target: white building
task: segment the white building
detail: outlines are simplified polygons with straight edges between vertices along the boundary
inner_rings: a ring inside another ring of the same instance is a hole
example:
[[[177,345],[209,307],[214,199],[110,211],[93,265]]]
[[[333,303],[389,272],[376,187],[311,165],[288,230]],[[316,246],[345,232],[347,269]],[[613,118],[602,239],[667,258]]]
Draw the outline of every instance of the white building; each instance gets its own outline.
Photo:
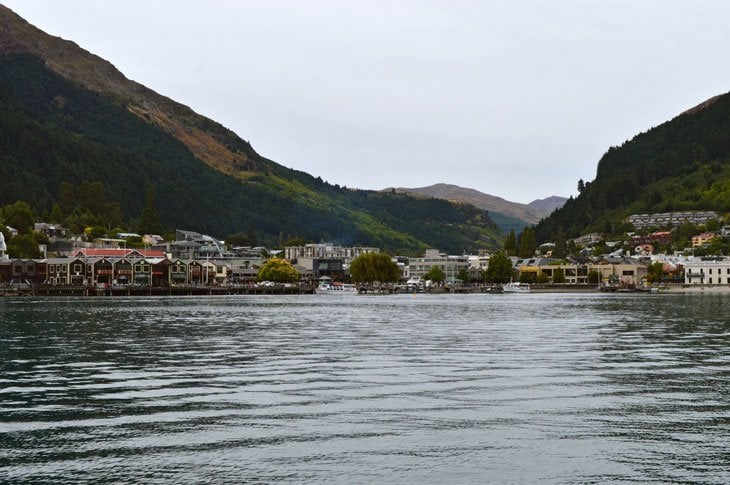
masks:
[[[688,261],[685,265],[685,284],[692,285],[730,285],[730,260],[722,259],[718,258],[713,260],[698,260]]]
[[[423,257],[419,258],[409,258],[409,270],[411,278],[417,276],[425,280],[424,276],[435,266],[440,268],[444,275],[447,282],[452,282],[459,277],[458,275],[461,270],[469,270],[470,266],[469,256],[462,256],[448,255],[441,253],[436,249],[427,249]]]
[[[1,231],[0,233],[0,261],[8,261],[9,259],[7,255],[6,256],[7,247],[5,242],[4,235]]]

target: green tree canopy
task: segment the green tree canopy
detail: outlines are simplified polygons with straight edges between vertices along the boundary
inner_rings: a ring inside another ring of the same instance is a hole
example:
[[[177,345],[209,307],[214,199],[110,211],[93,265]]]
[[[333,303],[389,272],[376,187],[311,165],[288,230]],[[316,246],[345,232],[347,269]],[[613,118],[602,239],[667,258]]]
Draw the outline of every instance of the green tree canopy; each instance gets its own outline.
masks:
[[[598,271],[594,270],[591,270],[588,275],[588,282],[591,284],[596,284],[600,283],[601,275]]]
[[[429,270],[424,276],[425,279],[437,284],[441,284],[445,280],[445,276],[443,270],[438,266],[432,266]]]
[[[383,283],[396,282],[400,279],[401,273],[396,263],[392,261],[390,256],[384,253],[367,253],[359,256],[353,260],[350,266],[350,275],[353,282],[358,283],[371,283],[376,282]]]
[[[471,280],[470,274],[468,270],[464,268],[463,268],[458,271],[457,278],[463,282],[468,284]]]
[[[499,284],[508,283],[513,277],[513,267],[512,262],[505,252],[501,251],[491,257],[486,272],[486,281],[493,284]]]
[[[8,256],[12,258],[21,258],[25,259],[32,258],[39,258],[42,256],[36,239],[33,234],[19,234],[11,239],[7,243]]]
[[[515,235],[514,230],[510,230],[510,232],[507,236],[504,243],[504,250],[508,256],[517,256],[517,244]]]
[[[153,185],[148,185],[146,193],[145,205],[142,211],[138,227],[139,234],[158,234],[164,231],[160,221],[160,217],[155,204],[155,193]]]
[[[664,277],[664,267],[662,263],[657,261],[647,266],[647,281],[650,283],[654,283],[662,281]]]
[[[70,182],[62,182],[59,189],[59,196],[58,200],[59,208],[63,217],[68,217],[75,209],[77,205],[75,188]]]
[[[563,259],[568,255],[568,251],[566,238],[565,233],[561,227],[559,227],[555,235],[554,243],[555,245],[552,252],[552,258]]]
[[[564,284],[566,281],[564,270],[560,268],[553,270],[553,283],[558,284]]]
[[[293,267],[289,261],[277,258],[272,258],[267,261],[260,270],[257,277],[258,281],[270,281],[278,283],[286,283],[297,282],[300,277],[299,272]]]
[[[522,258],[527,258],[534,257],[537,247],[535,235],[533,230],[530,226],[526,226],[520,236],[520,240],[519,247],[518,256]]]
[[[32,208],[26,203],[21,201],[18,201],[5,207],[3,211],[6,225],[10,226],[22,233],[27,234],[31,233],[33,230],[35,219]]]

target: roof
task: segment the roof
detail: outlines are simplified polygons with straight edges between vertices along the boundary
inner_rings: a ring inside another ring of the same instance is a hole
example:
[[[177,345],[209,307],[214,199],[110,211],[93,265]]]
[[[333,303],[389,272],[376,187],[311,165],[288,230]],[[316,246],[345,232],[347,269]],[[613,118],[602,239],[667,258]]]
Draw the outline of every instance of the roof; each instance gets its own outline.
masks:
[[[82,248],[72,253],[71,256],[78,257],[78,256],[95,257],[116,257],[120,258],[125,257],[129,257],[135,253],[138,253],[143,256],[149,258],[164,258],[165,256],[164,252],[155,250],[139,249],[96,248]]]

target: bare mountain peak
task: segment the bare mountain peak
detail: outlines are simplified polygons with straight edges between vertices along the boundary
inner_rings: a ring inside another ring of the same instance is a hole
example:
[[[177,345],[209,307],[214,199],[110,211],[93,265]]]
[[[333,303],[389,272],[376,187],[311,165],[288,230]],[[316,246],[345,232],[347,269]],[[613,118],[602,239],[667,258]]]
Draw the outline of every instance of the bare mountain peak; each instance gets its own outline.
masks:
[[[484,210],[495,212],[519,219],[530,224],[535,224],[553,210],[547,210],[539,205],[535,207],[530,204],[523,204],[509,201],[500,197],[484,193],[475,189],[462,187],[452,184],[438,183],[430,186],[417,188],[394,188],[399,192],[405,192],[430,197],[447,199],[451,201],[467,203]]]
[[[555,210],[563,206],[568,199],[564,197],[560,196],[551,196],[546,198],[541,199],[537,199],[531,202],[527,205],[533,208],[544,212],[545,216],[551,213]]]

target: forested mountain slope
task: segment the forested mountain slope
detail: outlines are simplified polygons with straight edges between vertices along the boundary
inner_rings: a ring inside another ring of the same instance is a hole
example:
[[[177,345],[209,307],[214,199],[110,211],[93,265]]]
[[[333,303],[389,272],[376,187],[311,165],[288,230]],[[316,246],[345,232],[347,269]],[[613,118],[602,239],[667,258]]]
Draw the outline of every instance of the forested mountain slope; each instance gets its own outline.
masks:
[[[100,181],[107,187],[107,198],[120,206],[127,221],[139,216],[145,201],[146,187],[155,187],[157,205],[163,224],[211,233],[219,237],[254,230],[261,244],[271,244],[291,236],[313,241],[374,245],[395,253],[417,253],[429,246],[453,252],[498,246],[502,233],[485,212],[469,205],[332,186],[304,172],[288,169],[257,154],[250,145],[224,127],[123,77],[112,65],[68,42],[45,35],[0,5],[0,205],[23,200],[40,212],[49,212],[63,182],[78,185],[85,181]]]
[[[567,237],[574,237],[582,233],[594,232],[615,233],[627,216],[633,213],[660,212],[687,210],[713,210],[719,212],[730,212],[730,93],[713,98],[663,124],[638,135],[620,146],[610,148],[599,161],[595,181],[579,185],[580,193],[536,226],[536,234],[539,241],[550,240],[561,228]]]

